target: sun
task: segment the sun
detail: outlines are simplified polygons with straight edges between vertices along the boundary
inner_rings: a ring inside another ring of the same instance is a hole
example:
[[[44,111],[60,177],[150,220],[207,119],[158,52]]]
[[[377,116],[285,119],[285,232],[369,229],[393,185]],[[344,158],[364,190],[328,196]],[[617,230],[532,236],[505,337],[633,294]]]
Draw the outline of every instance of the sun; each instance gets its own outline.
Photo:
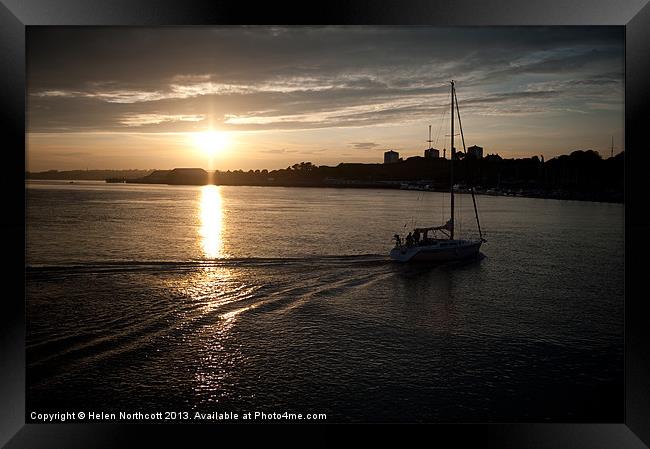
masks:
[[[227,145],[229,140],[226,133],[217,131],[195,132],[193,136],[195,145],[199,148],[206,154],[209,156],[213,156],[218,152],[223,150]]]

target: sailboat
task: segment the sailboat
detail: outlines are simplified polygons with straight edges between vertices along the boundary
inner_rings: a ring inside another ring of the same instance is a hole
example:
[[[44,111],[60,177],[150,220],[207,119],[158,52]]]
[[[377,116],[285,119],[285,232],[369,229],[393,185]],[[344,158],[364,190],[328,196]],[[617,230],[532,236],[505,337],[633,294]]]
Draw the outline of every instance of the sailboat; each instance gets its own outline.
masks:
[[[421,227],[415,228],[404,241],[398,233],[394,235],[395,245],[390,252],[390,258],[399,262],[447,262],[469,258],[478,255],[481,245],[486,241],[482,235],[473,187],[471,191],[479,235],[479,239],[455,239],[454,202],[454,185],[453,170],[455,157],[454,136],[454,112],[458,113],[458,120],[462,138],[464,151],[466,152],[455,88],[455,84],[452,79],[451,84],[451,142],[450,181],[450,219],[442,226]],[[432,233],[431,238],[428,233]],[[440,233],[443,237],[438,237]]]

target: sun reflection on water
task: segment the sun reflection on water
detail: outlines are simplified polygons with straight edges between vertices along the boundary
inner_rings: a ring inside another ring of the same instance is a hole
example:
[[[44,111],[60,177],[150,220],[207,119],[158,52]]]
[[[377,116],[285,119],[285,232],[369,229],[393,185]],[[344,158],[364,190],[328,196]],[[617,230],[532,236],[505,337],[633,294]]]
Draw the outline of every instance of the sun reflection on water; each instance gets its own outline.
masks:
[[[202,186],[200,205],[200,216],[201,226],[199,231],[202,241],[203,252],[206,258],[213,259],[223,257],[223,242],[222,238],[223,226],[222,198],[219,186],[210,185]]]

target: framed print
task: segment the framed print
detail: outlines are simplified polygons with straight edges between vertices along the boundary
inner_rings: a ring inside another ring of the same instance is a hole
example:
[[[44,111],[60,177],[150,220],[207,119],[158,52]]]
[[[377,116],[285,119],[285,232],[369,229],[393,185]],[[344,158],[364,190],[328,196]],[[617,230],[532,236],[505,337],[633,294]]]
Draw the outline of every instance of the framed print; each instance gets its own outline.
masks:
[[[408,428],[461,447],[646,447],[650,439],[650,364],[644,288],[647,248],[644,132],[650,95],[647,81],[650,8],[644,1],[566,3],[551,0],[528,6],[514,2],[351,2],[317,5],[301,13],[288,6],[157,2],[4,2],[0,9],[5,168],[3,225],[7,287],[3,304],[0,442],[10,448],[190,445],[216,434],[238,436],[246,426],[286,432],[288,424],[309,424],[317,433],[336,424],[373,424],[371,432],[381,437],[384,424],[419,424]]]

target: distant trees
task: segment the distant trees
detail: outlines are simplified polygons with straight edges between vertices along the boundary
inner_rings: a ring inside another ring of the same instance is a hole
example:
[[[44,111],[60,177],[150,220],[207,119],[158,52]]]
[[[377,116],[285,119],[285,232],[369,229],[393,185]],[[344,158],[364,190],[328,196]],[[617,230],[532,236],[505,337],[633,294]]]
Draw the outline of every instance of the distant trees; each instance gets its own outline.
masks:
[[[151,174],[154,170],[150,169],[146,170],[130,169],[132,170],[70,170],[66,171],[50,170],[42,172],[31,172],[27,171],[25,174],[26,179],[77,180],[103,180],[111,178],[128,180],[140,178]]]
[[[577,150],[568,155],[564,155],[551,159],[544,164],[544,185],[561,188],[576,190],[611,189],[622,188],[623,174],[623,152],[615,158],[604,159],[594,150]]]
[[[297,164],[295,164],[288,168],[295,171],[303,173],[308,173],[313,171],[318,168],[318,167],[313,164],[310,162],[301,162]]]

